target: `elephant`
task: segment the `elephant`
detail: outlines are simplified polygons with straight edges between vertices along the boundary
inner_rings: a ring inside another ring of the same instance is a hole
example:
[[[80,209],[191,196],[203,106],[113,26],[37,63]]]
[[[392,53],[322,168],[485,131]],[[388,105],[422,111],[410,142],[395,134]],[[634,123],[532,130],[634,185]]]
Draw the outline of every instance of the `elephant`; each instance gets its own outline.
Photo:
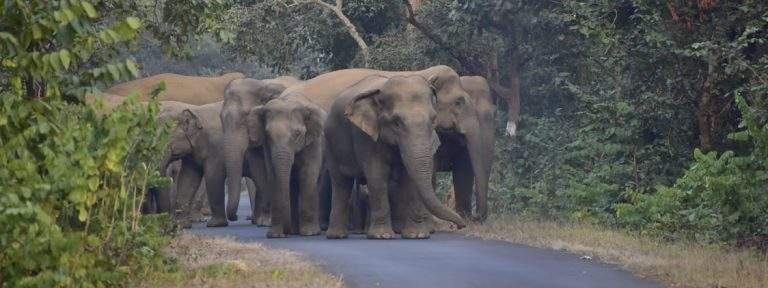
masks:
[[[346,89],[358,82],[364,78],[373,75],[386,75],[390,76],[401,75],[418,75],[426,78],[435,77],[436,93],[439,97],[451,98],[460,97],[466,97],[467,93],[462,89],[459,83],[459,76],[454,70],[447,66],[441,65],[418,71],[407,71],[401,72],[383,71],[368,69],[347,69],[330,72],[321,75],[297,85],[288,88],[280,95],[295,94],[299,94],[304,96],[325,110],[328,111],[336,98]],[[329,211],[321,211],[321,215],[329,214]]]
[[[232,221],[237,220],[237,209],[239,205],[239,198],[234,194],[239,192],[241,188],[241,177],[246,176],[256,182],[257,191],[268,191],[264,170],[264,165],[263,153],[259,144],[249,142],[248,129],[246,125],[247,115],[254,106],[263,104],[279,95],[287,88],[302,82],[294,77],[284,76],[273,79],[259,80],[246,78],[233,80],[227,87],[224,93],[224,100],[220,115],[220,119],[223,129],[223,138],[225,162],[225,169],[227,177],[227,186],[230,187],[227,208],[227,218]],[[254,211],[252,223],[262,226],[269,226],[269,195],[259,193],[254,195],[252,202],[256,202],[252,207]]]
[[[438,167],[442,171],[469,171],[455,178],[471,185],[474,178],[476,188],[478,208],[474,219],[481,220],[487,217],[487,199],[488,183],[493,156],[484,151],[493,151],[494,136],[493,131],[495,107],[487,92],[486,81],[481,77],[467,77],[463,79],[450,67],[441,65],[418,71],[380,71],[368,69],[352,69],[336,71],[324,74],[286,91],[300,89],[312,99],[324,105],[332,101],[339,92],[365,77],[372,75],[395,76],[419,75],[426,78],[435,77],[434,83],[437,100],[436,107],[438,122],[437,132],[441,139],[448,138],[445,146],[442,150]],[[445,153],[452,149],[462,156],[462,161],[456,161],[456,156]],[[458,210],[465,216],[472,215],[465,210]],[[466,194],[472,197],[471,186]],[[450,167],[454,163],[459,163],[459,167]],[[492,128],[478,128],[482,125]],[[467,89],[473,90],[471,95]],[[323,216],[328,212],[322,211]]]
[[[264,162],[267,174],[264,179],[269,179],[267,184],[271,193],[271,226],[266,235],[270,238],[281,238],[297,233],[304,236],[318,235],[320,231],[318,209],[318,198],[317,187],[323,161],[322,157],[323,150],[322,125],[326,116],[325,110],[300,94],[288,94],[269,101],[265,105],[252,107],[247,116],[247,122],[249,141],[254,147],[261,147]],[[257,179],[257,186],[261,185]]]
[[[494,157],[495,127],[495,115],[496,107],[491,97],[489,85],[485,78],[477,76],[462,76],[460,80],[461,86],[469,95],[450,97],[446,94],[436,98],[437,122],[436,130],[440,140],[441,144],[435,156],[436,162],[436,171],[447,172],[452,172],[455,195],[456,211],[463,217],[480,221],[485,220],[488,214],[487,203],[487,195],[489,178]],[[473,185],[475,194],[476,210],[476,215],[472,216],[472,205]]]
[[[388,186],[393,179],[398,185],[398,190],[415,192],[404,196],[410,199],[401,236],[407,238],[420,239],[429,238],[431,228],[428,224],[431,217],[430,212],[439,218],[452,222],[461,229],[465,226],[464,220],[456,213],[443,205],[435,194],[432,182],[434,166],[433,156],[439,145],[439,139],[435,132],[434,88],[444,80],[437,75],[430,76],[428,80],[419,75],[370,75],[344,91],[333,104],[324,126],[328,167],[332,182],[332,204],[329,228],[325,235],[330,239],[346,238],[348,233],[348,212],[347,203],[354,181],[367,184],[370,214],[367,237],[371,239],[390,239],[395,237],[391,221]]]
[[[227,86],[232,80],[244,78],[245,76],[240,73],[228,73],[218,77],[212,77],[190,76],[168,73],[164,73],[119,84],[110,88],[105,92],[109,94],[126,97],[137,91],[141,94],[139,100],[144,102],[149,100],[149,94],[157,84],[164,80],[167,88],[158,95],[158,100],[165,101],[176,101],[196,105],[202,105],[222,101],[224,97],[224,92]]]
[[[211,212],[211,218],[207,223],[207,227],[219,227],[228,225],[224,208],[224,183],[225,179],[222,143],[222,130],[219,115],[223,102],[218,102],[199,106],[181,103],[171,105],[164,103],[162,117],[179,123],[173,130],[167,154],[163,162],[165,168],[171,161],[182,160],[181,168],[178,178],[177,194],[175,198],[173,218],[184,226],[188,225],[196,192],[200,185],[201,181],[205,181],[206,190]]]

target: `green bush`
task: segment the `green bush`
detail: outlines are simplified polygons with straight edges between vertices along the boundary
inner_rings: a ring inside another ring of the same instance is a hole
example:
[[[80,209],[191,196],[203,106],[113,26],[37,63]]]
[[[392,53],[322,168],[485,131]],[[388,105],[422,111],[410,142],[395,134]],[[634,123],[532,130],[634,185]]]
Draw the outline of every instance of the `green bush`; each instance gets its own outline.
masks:
[[[101,108],[82,104],[83,98],[114,82],[139,77],[138,66],[131,60],[114,57],[118,49],[135,40],[144,22],[133,16],[128,1],[65,1],[30,0],[0,2],[0,164],[0,282],[2,287],[99,287],[124,285],[126,276],[164,269],[166,259],[158,253],[169,239],[168,216],[147,217],[140,214],[140,207],[147,187],[160,184],[159,165],[168,140],[168,130],[154,121],[159,110],[158,103],[138,104],[133,98],[106,115]],[[109,16],[101,16],[99,11],[110,11]]]
[[[768,124],[760,124],[759,116],[746,105],[744,99],[740,97],[736,100],[740,106],[744,120],[742,125],[747,129],[730,135],[731,139],[750,142],[752,148],[750,153],[740,156],[732,151],[703,153],[697,149],[694,153],[694,160],[683,176],[671,187],[659,186],[655,194],[632,193],[631,202],[617,205],[617,217],[620,224],[649,234],[660,235],[671,239],[687,238],[704,242],[730,241],[754,237],[768,237],[768,194],[764,183],[768,183],[768,167],[764,152],[768,144]]]
[[[121,277],[131,273],[136,261],[143,263],[159,261],[157,251],[165,243],[157,220],[149,224],[140,214],[140,208],[146,186],[159,179],[159,160],[166,137],[156,137],[164,130],[154,120],[158,112],[158,104],[140,105],[132,101],[115,109],[113,113],[101,115],[91,106],[73,105],[60,101],[30,101],[6,92],[0,99],[0,162],[4,163],[0,170],[0,244],[4,248],[0,253],[0,274],[6,285],[34,287],[107,285],[118,284]]]

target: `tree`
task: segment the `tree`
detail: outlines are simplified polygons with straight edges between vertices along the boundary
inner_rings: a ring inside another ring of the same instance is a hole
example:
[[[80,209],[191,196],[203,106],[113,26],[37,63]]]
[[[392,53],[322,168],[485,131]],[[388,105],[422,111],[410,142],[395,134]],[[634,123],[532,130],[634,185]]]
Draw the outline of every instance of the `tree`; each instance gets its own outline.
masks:
[[[343,12],[342,10],[343,4],[343,0],[335,0],[335,5],[331,5],[327,3],[322,0],[313,0],[306,3],[313,3],[318,5],[333,12],[336,17],[341,21],[351,37],[354,39],[363,55],[364,63],[364,67],[369,67],[369,50],[368,46],[358,32],[356,28]]]

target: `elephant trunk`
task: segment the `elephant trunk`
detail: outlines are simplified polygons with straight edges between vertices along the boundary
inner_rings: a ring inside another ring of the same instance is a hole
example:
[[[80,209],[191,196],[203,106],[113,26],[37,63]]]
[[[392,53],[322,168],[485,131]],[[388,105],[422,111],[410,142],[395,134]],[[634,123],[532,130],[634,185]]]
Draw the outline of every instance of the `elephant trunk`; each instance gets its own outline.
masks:
[[[273,220],[272,225],[283,225],[283,227],[290,227],[291,223],[290,198],[290,181],[291,171],[294,160],[294,153],[288,149],[283,148],[279,148],[271,151],[270,159],[272,163],[273,171],[272,180],[274,184],[272,193],[271,201]]]
[[[228,199],[226,209],[227,218],[232,221],[237,220],[237,212],[239,204],[241,187],[241,180],[243,176],[243,166],[245,153],[248,143],[247,134],[240,131],[225,131],[223,146],[224,150],[226,179]]]
[[[493,153],[493,151],[486,151],[481,134],[482,133],[474,132],[466,135],[467,143],[467,147],[474,176],[475,186],[476,215],[473,215],[474,220],[481,221],[485,220],[488,215],[487,201],[488,183],[490,176],[490,170],[488,166],[487,157],[483,153]]]
[[[431,213],[441,219],[453,222],[460,229],[466,226],[464,221],[459,215],[442,204],[437,197],[432,186],[432,179],[434,172],[434,160],[432,150],[432,136],[426,136],[417,142],[424,142],[413,146],[412,143],[417,141],[404,141],[400,146],[401,156],[404,165],[408,174],[416,184],[419,195],[425,206]]]

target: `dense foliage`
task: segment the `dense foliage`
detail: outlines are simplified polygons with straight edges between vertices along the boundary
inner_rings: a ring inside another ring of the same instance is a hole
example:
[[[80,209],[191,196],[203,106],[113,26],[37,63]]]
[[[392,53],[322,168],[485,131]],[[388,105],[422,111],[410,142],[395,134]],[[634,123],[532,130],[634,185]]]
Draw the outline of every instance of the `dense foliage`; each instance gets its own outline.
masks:
[[[154,122],[159,109],[157,102],[139,104],[132,100],[105,114],[99,106],[83,105],[83,98],[116,81],[130,79],[139,76],[138,67],[132,59],[118,59],[119,49],[127,49],[137,39],[141,28],[177,21],[167,17],[158,22],[146,21],[134,16],[136,6],[147,1],[2,1],[0,7],[0,138],[0,226],[0,287],[98,287],[123,285],[128,275],[135,275],[162,268],[165,260],[158,252],[167,240],[167,217],[143,217],[139,211],[146,187],[167,182],[158,175],[159,162],[167,140],[166,128]],[[204,18],[185,18],[205,13],[185,14],[183,21],[192,25]]]

